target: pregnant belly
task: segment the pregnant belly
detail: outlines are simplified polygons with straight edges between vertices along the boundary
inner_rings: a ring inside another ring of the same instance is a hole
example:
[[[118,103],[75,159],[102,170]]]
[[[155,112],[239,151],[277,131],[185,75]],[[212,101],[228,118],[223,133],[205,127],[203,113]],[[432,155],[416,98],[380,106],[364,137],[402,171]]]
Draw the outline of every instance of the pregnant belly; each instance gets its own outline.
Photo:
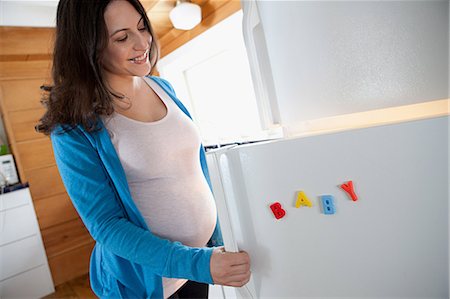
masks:
[[[160,180],[134,184],[130,183],[130,189],[133,199],[153,234],[172,241],[178,241],[185,245],[193,247],[202,247],[206,245],[214,230],[216,223],[217,215],[215,203],[210,190],[206,182],[201,181],[201,184],[193,185],[192,180],[188,180],[184,183],[179,180],[175,182],[171,179],[164,180]]]

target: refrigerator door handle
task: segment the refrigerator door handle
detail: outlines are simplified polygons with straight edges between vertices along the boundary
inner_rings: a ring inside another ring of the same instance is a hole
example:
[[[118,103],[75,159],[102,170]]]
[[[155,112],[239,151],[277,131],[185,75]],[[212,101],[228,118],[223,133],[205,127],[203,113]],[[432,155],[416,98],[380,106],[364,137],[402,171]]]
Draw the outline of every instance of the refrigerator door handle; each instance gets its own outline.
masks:
[[[210,172],[210,177],[213,189],[215,201],[216,203],[221,230],[224,243],[225,250],[231,252],[238,252],[238,248],[236,240],[234,237],[230,219],[229,215],[229,210],[227,204],[225,187],[223,183],[222,174],[221,172],[220,161],[222,157],[226,159],[226,155],[214,154],[209,156],[208,165]]]
[[[216,160],[215,166],[216,165],[219,171],[215,172],[219,175],[220,186],[218,186],[220,195],[216,200],[218,207],[220,224],[221,224],[223,239],[224,237],[225,250],[231,252],[239,252],[239,250],[235,232],[238,231],[234,229],[240,228],[239,218],[231,219],[231,211],[233,211],[229,204],[236,201],[234,190],[229,162],[226,154],[219,154],[214,156]],[[240,298],[256,298],[252,277],[249,282],[242,287],[235,289]],[[232,226],[236,224],[236,227]]]
[[[261,22],[257,8],[257,4],[255,0],[241,0],[241,4],[243,12],[243,31],[244,41],[246,46],[247,54],[250,64],[251,76],[252,76],[260,119],[260,123],[263,129],[267,130],[279,128],[281,124],[280,119],[280,114],[275,91],[269,57],[266,48],[261,46],[266,44]]]

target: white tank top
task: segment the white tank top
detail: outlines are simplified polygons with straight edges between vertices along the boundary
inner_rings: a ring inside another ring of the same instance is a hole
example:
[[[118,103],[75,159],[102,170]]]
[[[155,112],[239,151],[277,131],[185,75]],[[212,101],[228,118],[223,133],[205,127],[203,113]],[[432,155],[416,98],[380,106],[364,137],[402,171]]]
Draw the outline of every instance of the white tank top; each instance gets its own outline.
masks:
[[[204,176],[199,159],[201,142],[199,134],[195,125],[157,83],[150,79],[144,79],[161,99],[167,108],[167,115],[156,122],[144,122],[133,120],[115,112],[111,116],[102,117],[125,172],[133,200],[138,208],[150,229],[155,235],[193,247],[204,247],[213,233],[216,223],[216,206],[207,182]],[[168,297],[178,290],[187,280],[163,278],[164,298]]]

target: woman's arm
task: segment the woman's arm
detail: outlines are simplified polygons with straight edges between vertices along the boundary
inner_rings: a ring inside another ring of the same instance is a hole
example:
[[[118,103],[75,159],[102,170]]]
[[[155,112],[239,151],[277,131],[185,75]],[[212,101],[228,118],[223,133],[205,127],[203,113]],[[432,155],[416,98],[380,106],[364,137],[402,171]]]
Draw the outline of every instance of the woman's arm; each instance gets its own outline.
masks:
[[[208,283],[213,283],[210,271],[210,263],[212,248],[193,248],[155,236],[151,232],[136,225],[128,220],[122,207],[120,200],[116,195],[98,154],[78,127],[62,134],[52,134],[51,138],[56,162],[61,176],[67,191],[75,207],[94,240],[113,253],[130,261],[151,267],[157,275],[176,278],[183,278]]]

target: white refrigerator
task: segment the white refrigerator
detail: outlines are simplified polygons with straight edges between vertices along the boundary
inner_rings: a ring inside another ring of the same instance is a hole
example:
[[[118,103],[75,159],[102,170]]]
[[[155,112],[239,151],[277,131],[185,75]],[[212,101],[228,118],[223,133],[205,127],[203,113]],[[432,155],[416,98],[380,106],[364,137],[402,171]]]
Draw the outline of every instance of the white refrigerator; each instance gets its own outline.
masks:
[[[362,129],[225,148],[209,152],[207,158],[226,251],[246,250],[251,258],[252,280],[248,286],[238,290],[238,297],[267,298],[308,298],[312,297],[363,298],[448,298],[448,185],[448,117],[431,119]],[[335,214],[326,214],[320,198],[326,195],[333,196]],[[358,199],[354,201],[340,186],[351,180]],[[278,220],[269,206],[279,202],[286,214]],[[296,209],[297,197],[302,190],[313,206],[301,205]]]
[[[245,287],[233,289],[225,288],[225,298],[449,298],[449,171],[448,20],[449,12],[448,1],[416,2],[350,2],[242,1],[245,37],[264,126],[283,126],[287,137],[278,140],[220,148],[206,153],[226,251],[246,250],[250,255],[252,279]],[[376,47],[364,36],[387,41]],[[290,23],[290,30],[282,29]],[[371,117],[380,119],[371,123]]]

